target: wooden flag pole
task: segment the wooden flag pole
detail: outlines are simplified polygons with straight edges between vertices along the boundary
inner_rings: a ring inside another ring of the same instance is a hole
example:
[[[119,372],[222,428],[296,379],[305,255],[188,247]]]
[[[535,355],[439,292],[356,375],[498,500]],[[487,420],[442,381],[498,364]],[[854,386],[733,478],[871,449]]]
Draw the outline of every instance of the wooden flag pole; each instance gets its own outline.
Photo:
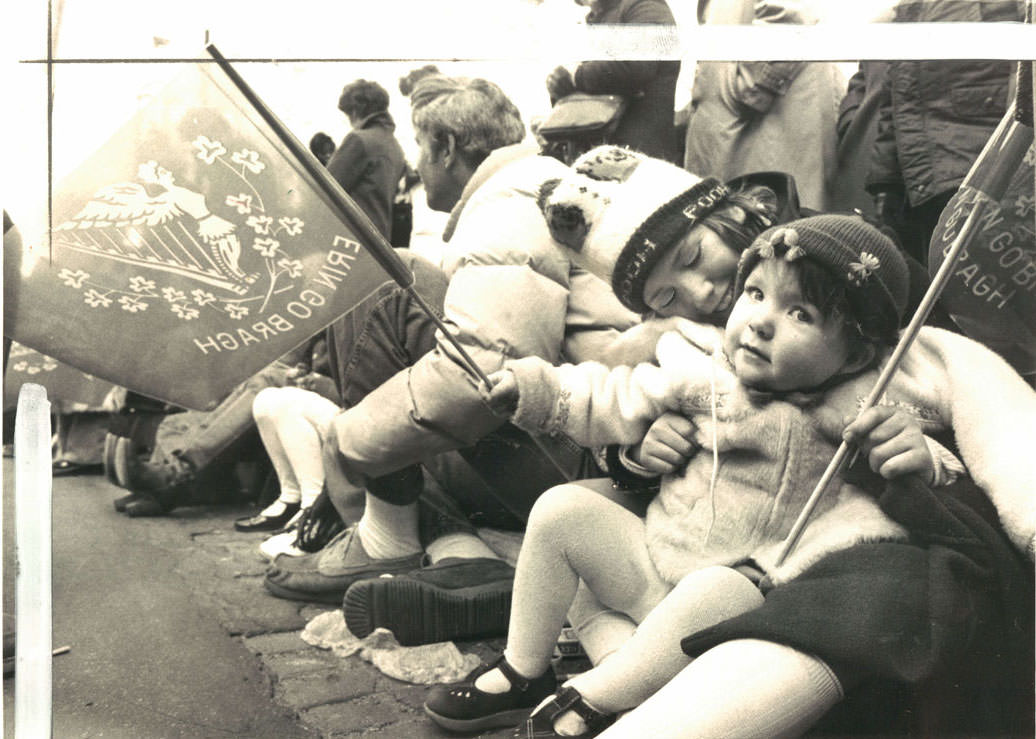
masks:
[[[484,385],[487,391],[492,387],[488,376],[473,360],[469,354],[447,327],[436,311],[431,308],[415,288],[413,275],[389,243],[368,217],[342,189],[326,169],[259,98],[214,45],[208,43],[206,50],[238,89],[307,171],[342,218],[358,232],[369,252],[401,288],[405,289],[431,319],[456,352],[458,357],[471,375]],[[568,481],[574,477],[548,447],[536,435],[529,435],[540,450]]]
[[[945,255],[942,263],[909,323],[904,330],[871,391],[860,408],[860,414],[873,406],[885,391],[902,358],[916,337],[946,285],[966,244],[985,209],[1002,197],[1013,175],[1032,141],[1032,130],[1017,122],[1013,104],[974,163],[960,189],[970,188],[976,196],[971,210]],[[797,543],[812,513],[833,477],[842,469],[853,446],[843,441],[811,494],[782,545],[775,565],[780,566]]]

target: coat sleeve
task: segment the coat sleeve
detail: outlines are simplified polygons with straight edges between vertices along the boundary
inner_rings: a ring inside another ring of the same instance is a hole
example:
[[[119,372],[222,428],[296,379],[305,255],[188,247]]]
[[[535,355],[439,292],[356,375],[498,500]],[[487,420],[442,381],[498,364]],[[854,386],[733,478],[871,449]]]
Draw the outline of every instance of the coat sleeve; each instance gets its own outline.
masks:
[[[643,90],[667,65],[663,62],[644,60],[598,60],[584,62],[577,67],[574,77],[575,86],[580,91],[589,93],[634,95]],[[657,0],[636,0],[628,4],[617,23],[623,24],[658,25],[676,26],[674,17],[666,4]]]
[[[905,187],[897,152],[895,137],[895,130],[891,89],[889,84],[884,84],[878,98],[879,109],[876,135],[869,169],[867,174],[865,188],[872,194],[885,190]]]
[[[610,444],[632,444],[641,440],[653,420],[675,403],[669,398],[667,379],[659,366],[648,364],[610,368],[595,362],[585,362],[577,365],[567,364],[555,367],[535,358],[525,358],[508,364],[518,382],[520,399],[512,422],[531,433],[544,434],[564,433],[581,446],[598,446]]]
[[[762,61],[758,62],[740,62],[730,65],[731,74],[724,92],[728,107],[740,116],[745,118],[764,114],[772,108],[779,97],[786,93],[807,63],[800,61]]]
[[[861,66],[848,81],[846,93],[840,103],[836,128],[839,141],[843,139],[857,113],[864,98],[866,87],[866,78],[864,68]]]
[[[360,136],[350,133],[345,137],[328,162],[327,168],[330,173],[347,193],[356,185],[363,171],[367,157],[364,144]]]
[[[1036,392],[1004,360],[981,344],[958,334],[924,326],[904,357],[890,384],[889,395],[895,400],[905,400],[917,406],[936,409],[941,418],[949,422],[963,461],[971,477],[983,490],[995,506],[1002,526],[1013,544],[1032,560],[1036,554],[1036,466],[1032,462],[1031,445],[1036,436]]]

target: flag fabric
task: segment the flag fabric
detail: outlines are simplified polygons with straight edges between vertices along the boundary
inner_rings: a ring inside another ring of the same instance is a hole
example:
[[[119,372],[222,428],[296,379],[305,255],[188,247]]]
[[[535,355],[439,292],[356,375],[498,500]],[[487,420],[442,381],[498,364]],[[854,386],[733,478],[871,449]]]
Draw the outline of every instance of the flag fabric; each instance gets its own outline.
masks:
[[[988,207],[967,243],[941,296],[942,304],[965,334],[998,352],[1022,373],[1036,372],[1036,194],[1034,190],[1034,165],[1036,161],[1036,148],[1030,146],[1021,164],[1011,177],[1004,196]],[[932,274],[936,271],[978,196],[974,190],[963,186],[954,196],[942,213],[930,244],[929,261]]]
[[[296,157],[215,64],[191,64],[83,164],[53,188],[53,213],[49,234],[4,239],[5,336],[96,377],[158,399],[197,410],[213,409],[236,385],[336,320],[389,279],[352,227],[345,224]]]
[[[11,347],[6,373],[4,377],[3,404],[4,413],[15,410],[19,391],[23,383],[33,383],[41,385],[47,390],[47,400],[66,411],[96,411],[101,409],[103,402],[115,385],[80,371],[16,342]]]

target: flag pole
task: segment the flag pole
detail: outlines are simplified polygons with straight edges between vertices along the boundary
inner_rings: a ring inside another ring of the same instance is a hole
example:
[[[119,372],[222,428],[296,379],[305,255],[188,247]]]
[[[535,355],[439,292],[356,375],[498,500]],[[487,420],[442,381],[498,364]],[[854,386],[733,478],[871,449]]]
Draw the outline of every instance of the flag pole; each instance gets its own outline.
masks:
[[[367,215],[363,212],[312,154],[262,101],[213,44],[208,44],[205,49],[238,89],[312,177],[323,194],[329,198],[332,206],[338,213],[361,237],[370,254],[401,288],[405,289],[432,320],[456,351],[469,372],[489,388],[491,385],[487,376],[474,361],[438,315],[417,292],[413,274]]]
[[[1022,125],[1017,119],[1016,106],[1012,104],[972,166],[960,188],[971,190],[974,195],[972,208],[953,241],[944,255],[944,259],[909,323],[904,330],[871,391],[861,405],[860,414],[874,405],[886,389],[893,375],[949,280],[960,256],[983,212],[1003,196],[1011,179],[1033,140],[1032,129]],[[841,470],[854,446],[843,441],[812,492],[786,538],[776,560],[776,565],[780,566],[797,543],[811,515],[834,476]]]
[[[410,296],[433,321],[441,333],[452,346],[461,362],[472,376],[484,385],[487,391],[492,387],[488,376],[474,361],[436,312],[416,290],[414,276],[389,243],[368,217],[342,189],[325,168],[262,101],[213,44],[206,44],[206,50],[238,89],[301,164],[343,219],[357,231],[371,255]],[[530,434],[532,440],[548,460],[555,466],[565,479],[570,481],[574,478],[540,437]]]

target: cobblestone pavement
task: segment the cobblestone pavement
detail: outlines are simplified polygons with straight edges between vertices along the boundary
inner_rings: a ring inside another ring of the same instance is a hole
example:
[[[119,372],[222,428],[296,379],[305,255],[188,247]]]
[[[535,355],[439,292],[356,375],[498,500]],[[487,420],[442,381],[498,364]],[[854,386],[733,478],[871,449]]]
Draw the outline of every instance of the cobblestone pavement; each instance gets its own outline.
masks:
[[[234,532],[232,520],[246,511],[242,507],[214,507],[192,517],[187,532],[194,545],[176,567],[204,606],[208,608],[232,637],[241,639],[247,648],[259,657],[272,683],[274,700],[294,712],[299,722],[327,739],[366,736],[402,739],[458,736],[437,728],[424,714],[422,707],[428,688],[390,678],[357,656],[340,658],[328,651],[306,644],[299,635],[309,620],[332,607],[290,601],[271,596],[262,585],[266,565],[256,549],[265,535]],[[461,652],[474,653],[486,661],[502,647],[502,641],[458,643]],[[481,735],[494,738],[511,736],[511,728]]]

